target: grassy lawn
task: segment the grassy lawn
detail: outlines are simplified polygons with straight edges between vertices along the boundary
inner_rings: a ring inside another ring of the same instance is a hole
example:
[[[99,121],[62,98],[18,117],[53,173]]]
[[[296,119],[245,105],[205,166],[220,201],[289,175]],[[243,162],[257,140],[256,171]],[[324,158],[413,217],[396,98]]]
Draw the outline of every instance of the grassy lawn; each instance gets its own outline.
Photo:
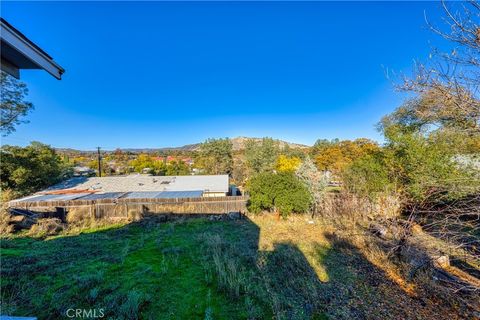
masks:
[[[421,300],[406,292],[383,272],[365,259],[352,245],[334,240],[322,225],[308,223],[303,217],[288,221],[278,221],[270,216],[232,221],[210,221],[206,219],[195,219],[165,223],[158,223],[150,220],[88,231],[75,235],[68,235],[39,239],[24,237],[6,238],[1,240],[2,314],[25,316],[36,316],[40,319],[62,319],[69,308],[104,309],[107,318],[120,319],[277,319],[428,318],[443,308],[433,300]],[[452,318],[448,309],[435,318]]]

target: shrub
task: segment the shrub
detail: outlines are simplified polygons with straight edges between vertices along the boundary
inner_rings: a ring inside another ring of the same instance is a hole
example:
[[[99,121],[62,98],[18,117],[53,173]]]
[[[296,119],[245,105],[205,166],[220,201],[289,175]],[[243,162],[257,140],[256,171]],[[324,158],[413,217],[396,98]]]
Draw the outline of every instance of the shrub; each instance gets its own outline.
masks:
[[[8,202],[17,198],[21,197],[21,193],[19,193],[11,189],[7,189],[2,189],[0,193],[1,193],[0,200],[2,205],[6,204]]]
[[[394,181],[401,187],[408,198],[409,202],[413,202],[418,203],[427,201],[434,202],[461,198],[478,189],[478,179],[472,179],[474,173],[468,168],[463,168],[456,163],[454,159],[454,154],[448,145],[440,143],[439,141],[432,141],[418,133],[397,133],[389,135],[390,140],[386,150],[390,174]]]
[[[449,150],[448,145],[433,141],[417,133],[389,132],[389,142],[382,150],[358,159],[348,166],[342,175],[343,182],[346,189],[360,196],[375,198],[381,193],[389,193],[393,192],[402,194],[406,204],[425,203],[436,203],[461,198],[473,193],[480,188],[479,179],[474,179],[474,170],[466,166],[461,166],[455,159],[454,154]]]
[[[250,198],[248,208],[251,212],[257,213],[263,210],[278,211],[281,215],[285,217],[292,213],[300,213],[307,212],[312,202],[312,198],[308,189],[300,180],[291,173],[261,173],[252,178],[249,182],[248,186],[248,190],[250,194]]]
[[[42,219],[39,219],[37,223],[33,225],[29,231],[29,234],[35,236],[42,237],[44,236],[55,235],[64,230],[64,225],[60,219],[54,218],[46,218]]]
[[[309,191],[312,198],[312,204],[311,211],[315,214],[324,201],[325,197],[328,180],[324,174],[318,170],[312,160],[307,156],[295,172],[296,177],[306,186]]]
[[[381,154],[378,154],[374,156],[370,155],[359,159],[353,162],[342,174],[342,179],[346,190],[363,197],[374,198],[378,196],[379,194],[387,191],[393,188],[389,179],[388,171]]]
[[[89,209],[87,208],[75,208],[69,210],[66,217],[66,221],[70,224],[75,225],[88,225],[90,221],[91,223],[92,218],[92,214],[91,214]]]
[[[10,224],[11,218],[10,220],[11,217],[7,210],[3,208],[1,208],[0,211],[0,234],[5,235],[12,233],[13,233],[14,229],[13,225]]]
[[[54,149],[47,145],[37,142],[32,142],[29,146],[23,147],[5,145],[0,148],[0,152],[2,159],[0,166],[0,185],[3,190],[12,189],[15,193],[15,197],[35,192],[60,181],[71,174],[71,167],[58,155]]]

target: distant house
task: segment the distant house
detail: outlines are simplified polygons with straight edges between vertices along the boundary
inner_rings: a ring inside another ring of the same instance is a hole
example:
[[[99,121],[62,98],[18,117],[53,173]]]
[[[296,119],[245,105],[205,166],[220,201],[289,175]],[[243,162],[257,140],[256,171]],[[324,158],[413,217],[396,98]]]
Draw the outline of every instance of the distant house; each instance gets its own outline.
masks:
[[[204,171],[203,169],[199,168],[193,168],[192,171],[192,175],[201,175]]]
[[[62,75],[66,71],[61,67],[48,54],[19,31],[11,25],[4,19],[0,17],[1,59],[1,70],[16,78],[20,78],[20,69],[42,69],[46,71],[56,78],[60,80]]]
[[[193,165],[194,162],[192,158],[190,157],[186,157],[168,156],[164,157],[161,156],[153,157],[153,159],[157,161],[162,161],[166,163],[168,163],[172,161],[181,161],[190,166]]]
[[[73,175],[76,176],[91,176],[95,175],[95,170],[92,169],[88,167],[82,166],[77,166],[73,167]]]

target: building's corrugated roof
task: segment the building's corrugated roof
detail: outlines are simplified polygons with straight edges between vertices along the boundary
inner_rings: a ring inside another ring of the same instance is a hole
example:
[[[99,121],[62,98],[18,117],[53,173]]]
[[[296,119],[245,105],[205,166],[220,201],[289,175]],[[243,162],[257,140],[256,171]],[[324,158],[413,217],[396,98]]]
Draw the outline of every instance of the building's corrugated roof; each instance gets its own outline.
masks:
[[[14,200],[14,202],[19,202],[30,201],[28,202],[43,201],[52,200],[57,195],[32,195],[34,196],[30,196]]]
[[[156,198],[156,196],[160,194],[160,192],[156,192],[149,191],[145,192],[131,192],[122,197],[122,198],[131,199],[139,199],[152,198]]]
[[[27,202],[48,201],[60,201],[73,200],[84,197],[84,196],[91,195],[88,193],[79,193],[75,194],[47,194],[43,195],[41,194],[27,197],[15,200],[13,201],[16,202],[22,202],[29,201]]]
[[[110,199],[117,199],[126,194],[123,192],[109,192],[107,193],[96,193],[85,196],[80,198],[79,200],[91,200]]]
[[[161,192],[154,198],[166,198],[170,199],[171,198],[191,198],[202,197],[203,193],[203,191],[199,190],[195,191],[167,191]]]
[[[160,192],[156,191],[132,192],[118,192],[96,193],[93,194],[89,193],[65,194],[39,194],[22,198],[21,199],[13,200],[12,203],[21,202],[53,201],[82,200],[118,199],[120,198],[127,199],[151,199],[155,198],[166,199],[170,199],[193,198],[202,197],[204,191],[198,190],[193,190],[191,191],[164,191]]]
[[[164,199],[187,198],[194,198],[203,196],[203,191],[199,190],[194,191],[176,191],[150,192],[131,192],[126,194],[121,198],[132,199],[139,199],[156,198]]]
[[[90,193],[79,193],[75,194],[71,194],[59,195],[55,195],[56,197],[50,200],[56,201],[69,200],[73,200],[81,198],[85,196],[90,195]]]
[[[143,192],[182,191],[193,191],[214,192],[228,192],[229,186],[229,179],[228,175],[206,175],[184,176],[157,176],[143,175],[139,175],[99,177],[78,177],[67,180],[52,187],[45,191],[60,190],[64,189],[71,190],[95,190],[102,193],[115,192]]]

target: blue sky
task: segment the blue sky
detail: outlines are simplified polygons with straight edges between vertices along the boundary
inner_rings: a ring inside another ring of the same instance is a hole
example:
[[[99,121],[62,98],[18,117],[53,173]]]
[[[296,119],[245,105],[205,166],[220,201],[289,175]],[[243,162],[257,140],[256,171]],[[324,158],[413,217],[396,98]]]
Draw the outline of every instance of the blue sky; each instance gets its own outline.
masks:
[[[312,144],[319,138],[353,139],[359,137],[382,140],[374,125],[402,102],[402,96],[394,92],[391,79],[386,78],[386,70],[408,73],[415,59],[427,60],[431,45],[438,44],[439,39],[425,28],[424,12],[435,21],[441,13],[438,2],[246,2],[242,3],[230,2],[2,2],[2,16],[51,55],[67,71],[60,82],[42,71],[23,71],[21,77],[28,85],[30,92],[28,99],[35,104],[35,110],[27,116],[30,123],[19,126],[16,132],[3,139],[3,143],[24,145],[33,139],[59,147],[70,147],[82,149],[128,147],[152,147],[175,146],[202,141],[208,137],[269,136],[294,142]]]

